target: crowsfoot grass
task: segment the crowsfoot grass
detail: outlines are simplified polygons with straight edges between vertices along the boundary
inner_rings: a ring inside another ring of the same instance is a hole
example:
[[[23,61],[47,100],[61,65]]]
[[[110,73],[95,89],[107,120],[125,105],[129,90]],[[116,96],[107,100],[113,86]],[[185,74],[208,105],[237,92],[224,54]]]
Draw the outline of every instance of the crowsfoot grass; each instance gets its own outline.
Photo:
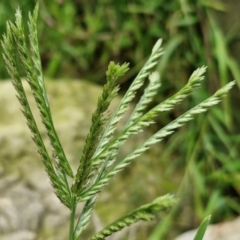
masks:
[[[129,69],[127,62],[121,65],[110,62],[106,75],[107,81],[103,88],[102,94],[99,98],[96,109],[92,116],[92,124],[86,140],[76,173],[72,169],[62,147],[53,123],[51,112],[43,77],[37,37],[37,24],[38,5],[32,14],[29,13],[28,24],[29,35],[27,40],[22,21],[22,15],[19,8],[16,12],[16,22],[7,22],[7,30],[1,42],[4,50],[3,56],[20,104],[33,138],[54,190],[61,202],[70,209],[69,240],[77,240],[88,225],[99,193],[105,185],[107,185],[113,176],[122,170],[136,158],[146,151],[154,144],[158,143],[188,121],[193,120],[195,116],[204,112],[221,101],[221,100],[236,82],[231,82],[219,90],[215,94],[182,115],[158,131],[122,160],[116,161],[119,149],[129,137],[142,131],[146,127],[154,123],[154,118],[163,112],[169,111],[191,94],[195,90],[200,87],[206,67],[202,67],[193,72],[187,84],[174,95],[146,112],[146,108],[153,99],[161,85],[160,76],[154,69],[163,53],[161,46],[162,40],[157,41],[148,60],[134,80],[114,113],[110,114],[108,107],[119,91],[118,81]],[[142,206],[111,224],[92,237],[91,240],[103,239],[124,228],[140,220],[150,221],[157,213],[172,208],[177,202],[173,195],[167,195],[157,198],[150,203]],[[20,65],[25,73],[27,81],[31,88],[43,123],[45,127],[52,149],[51,156],[47,151],[27,99],[22,83],[17,62],[18,56]],[[148,85],[126,124],[120,133],[116,135],[116,126],[128,109],[137,92],[148,78]],[[85,202],[84,208],[75,224],[76,208],[79,202]],[[206,226],[205,222],[200,228],[200,233],[195,238],[200,240],[205,232]],[[27,43],[29,40],[30,50]]]

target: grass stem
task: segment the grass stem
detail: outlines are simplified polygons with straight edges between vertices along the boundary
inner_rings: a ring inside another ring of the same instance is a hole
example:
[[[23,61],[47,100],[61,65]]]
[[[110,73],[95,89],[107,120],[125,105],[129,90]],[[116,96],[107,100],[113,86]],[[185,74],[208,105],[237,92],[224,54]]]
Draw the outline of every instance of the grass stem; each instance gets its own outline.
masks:
[[[77,204],[76,197],[75,195],[72,195],[72,199],[71,212],[70,222],[69,233],[69,240],[74,240],[74,224],[75,216],[76,208]]]

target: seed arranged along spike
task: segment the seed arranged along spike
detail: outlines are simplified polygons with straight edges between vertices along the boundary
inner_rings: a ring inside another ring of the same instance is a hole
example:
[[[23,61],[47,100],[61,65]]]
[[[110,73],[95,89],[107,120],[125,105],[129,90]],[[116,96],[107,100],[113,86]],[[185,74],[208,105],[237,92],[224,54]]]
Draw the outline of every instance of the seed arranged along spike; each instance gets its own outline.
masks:
[[[153,69],[158,63],[163,52],[161,38],[155,43],[149,58],[134,80],[126,93],[122,98],[115,112],[111,115],[108,110],[112,101],[117,95],[119,90],[118,79],[128,71],[129,65],[125,63],[121,65],[110,61],[106,74],[107,81],[103,88],[102,94],[99,98],[96,109],[91,118],[92,124],[88,133],[76,173],[74,174],[63,149],[55,128],[45,86],[38,43],[37,28],[38,4],[32,14],[29,12],[28,25],[28,35],[26,35],[23,25],[21,10],[17,9],[15,22],[6,22],[6,33],[2,38],[3,56],[7,70],[12,79],[12,83],[17,93],[17,98],[21,106],[21,110],[26,120],[39,154],[56,195],[63,204],[70,209],[69,240],[78,240],[84,230],[88,227],[98,195],[114,176],[121,171],[135,159],[155,144],[161,141],[187,122],[194,119],[197,115],[205,112],[211,107],[219,103],[234,85],[235,81],[229,83],[220,89],[210,97],[171,122],[159,130],[138,147],[121,160],[117,160],[119,149],[129,137],[142,131],[148,126],[154,123],[154,118],[163,112],[170,111],[200,86],[206,70],[205,66],[196,69],[190,77],[188,83],[174,95],[147,111],[147,109],[157,94],[159,88],[162,83],[158,72]],[[93,236],[90,240],[98,240],[103,239],[124,228],[141,220],[147,221],[151,220],[160,212],[173,208],[177,201],[172,195],[165,195],[156,199],[150,203],[143,205],[109,225]],[[19,66],[24,73],[27,81],[30,86],[49,140],[53,150],[49,155],[29,104],[20,74]],[[116,134],[117,125],[128,109],[137,92],[144,84],[148,80],[147,86],[124,127]],[[208,216],[202,223],[196,236],[200,240],[203,236],[210,220]],[[77,206],[78,202],[86,202],[76,222]],[[19,65],[16,60],[19,59]]]

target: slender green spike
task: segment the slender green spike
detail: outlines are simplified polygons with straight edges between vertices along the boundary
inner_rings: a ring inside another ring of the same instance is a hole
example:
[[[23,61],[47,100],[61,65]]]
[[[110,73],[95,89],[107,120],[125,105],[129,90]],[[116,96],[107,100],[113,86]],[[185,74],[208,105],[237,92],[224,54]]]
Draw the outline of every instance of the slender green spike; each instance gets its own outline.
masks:
[[[95,152],[105,125],[109,118],[108,114],[106,112],[109,106],[112,101],[116,96],[118,92],[119,88],[117,84],[117,80],[127,72],[128,68],[128,64],[125,63],[121,65],[110,62],[108,69],[106,73],[107,77],[107,81],[103,88],[102,96],[98,99],[97,110],[93,113],[92,118],[92,123],[89,134],[88,134],[81,159],[80,160],[80,164],[78,168],[74,183],[72,188],[73,192],[80,192],[88,186],[86,185],[90,182],[91,178],[94,174],[95,170],[98,166],[92,167],[92,161],[91,159]]]
[[[176,204],[176,200],[173,196],[168,194],[168,195],[163,196],[156,199],[152,202],[148,204],[144,205],[139,208],[138,208],[129,214],[126,215],[108,226],[91,238],[91,240],[103,240],[107,237],[118,231],[122,230],[122,229],[135,223],[141,220],[148,221],[152,220],[160,211],[164,211],[169,209],[175,205]]]
[[[81,234],[86,228],[87,227],[90,220],[90,218],[92,214],[93,209],[97,198],[97,196],[95,196],[91,198],[86,202],[82,212],[78,220],[74,233],[74,240],[77,240]]]
[[[159,104],[148,112],[134,121],[129,120],[132,124],[128,123],[126,128],[116,137],[108,143],[104,144],[105,148],[93,159],[93,165],[99,165],[111,154],[111,159],[115,159],[115,154],[117,154],[117,149],[125,143],[125,142],[131,135],[139,133],[144,128],[155,122],[153,120],[159,113],[171,110],[175,105],[180,103],[196,89],[200,86],[201,81],[204,79],[203,74],[206,70],[205,66],[197,69],[193,73],[190,77],[187,85],[186,85],[179,91],[171,97]],[[107,165],[108,168],[114,162],[110,160]],[[142,106],[136,106],[139,108]],[[144,102],[142,100],[142,105]]]
[[[45,123],[45,126],[49,133],[51,143],[55,153],[56,153],[56,162],[62,167],[66,174],[72,177],[73,177],[73,173],[69,164],[66,158],[65,154],[58,137],[52,120],[51,112],[47,96],[44,80],[42,73],[41,59],[40,59],[37,34],[37,27],[36,22],[37,24],[38,10],[38,5],[36,5],[33,15],[32,16],[29,12],[29,19],[28,23],[29,29],[29,37],[31,49],[31,55],[30,55],[33,65],[35,72],[35,76],[38,82],[38,84],[41,90],[43,101],[45,104],[46,113],[47,113],[45,122],[49,122],[49,125]],[[44,123],[44,118],[43,121]]]
[[[148,86],[145,90],[140,100],[136,106],[129,119],[125,127],[123,128],[126,128],[132,124],[143,115],[144,111],[148,105],[153,99],[161,85],[160,80],[160,76],[158,72],[152,72],[149,76],[149,82]]]
[[[23,27],[22,20],[22,15],[20,9],[17,8],[15,25],[12,23],[10,23],[11,28],[15,41],[17,50],[18,50],[20,58],[20,62],[27,76],[27,80],[32,90],[33,95],[35,99],[44,125],[46,129],[52,146],[54,151],[54,156],[58,156],[54,161],[61,166],[67,175],[73,177],[73,173],[64,153],[63,149],[57,135],[52,119],[50,108],[48,102],[42,74],[41,63],[38,46],[37,35],[37,28],[36,24],[37,16],[37,7],[34,12],[34,16],[29,15],[29,22],[28,20],[29,32],[30,32],[29,37],[31,49],[31,53],[30,53],[26,44],[26,39]],[[65,179],[66,184],[67,186],[67,182]]]
[[[145,78],[148,77],[153,68],[155,67],[158,62],[159,58],[163,53],[162,49],[160,48],[161,46],[161,40],[158,40],[154,47],[153,48],[151,55],[146,63],[132,83],[127,92],[122,99],[117,109],[113,115],[103,134],[103,135],[96,151],[93,157],[94,158],[103,150],[108,143],[112,136],[116,128],[116,125],[120,120],[123,116],[126,111],[128,110],[130,102],[132,101],[135,96],[136,92],[144,83]]]
[[[65,206],[70,207],[70,204],[68,192],[60,182],[58,176],[55,171],[48,154],[37,126],[28,102],[18,71],[16,62],[16,58],[14,48],[13,37],[11,32],[10,21],[7,24],[7,34],[3,35],[3,39],[1,42],[4,51],[3,55],[6,65],[7,70],[12,79],[12,83],[17,93],[17,97],[20,103],[22,108],[21,110],[27,121],[27,124],[32,134],[32,138],[36,145],[38,150],[37,150],[40,156],[45,167],[45,169],[50,179],[55,192],[58,197]]]
[[[152,72],[149,76],[149,82],[148,86],[145,90],[144,93],[141,98],[131,115],[123,130],[130,126],[132,124],[143,115],[144,111],[153,98],[156,94],[161,84],[160,82],[160,78],[159,73],[155,72]],[[101,168],[99,172],[100,177],[105,173],[107,168],[112,165],[115,160],[116,160],[116,156],[118,153],[118,148],[114,149],[116,150],[112,150],[112,154],[108,156],[108,157],[104,164]]]
[[[130,102],[131,102],[135,95],[137,90],[142,86],[146,77],[148,76],[151,78],[149,86],[144,95],[141,99],[139,103],[134,112],[130,118],[125,128],[131,124],[129,123],[133,123],[136,118],[141,115],[140,110],[144,110],[153,97],[159,85],[158,80],[159,80],[158,76],[156,79],[156,73],[154,78],[149,76],[151,71],[157,63],[159,58],[163,53],[161,46],[162,41],[163,40],[159,39],[153,48],[152,53],[150,57],[142,69],[134,80],[129,89],[121,101],[118,107],[105,130],[98,146],[92,160],[93,163],[91,168],[96,169],[96,166],[102,165],[100,171],[99,170],[100,177],[106,170],[114,161],[118,152],[118,147],[113,147],[109,153],[106,162],[102,164],[106,157],[99,157],[101,152],[105,150],[109,144],[110,141],[116,128],[116,124],[119,122],[123,115],[127,110],[129,106]],[[121,142],[124,143],[124,141]]]
[[[45,103],[48,109],[49,107],[50,109],[48,99],[47,97],[45,84],[43,79],[41,61],[40,57],[40,53],[38,45],[37,29],[36,22],[37,24],[38,14],[39,4],[37,4],[33,12],[33,14],[32,16],[29,11],[29,15],[29,21],[28,21],[29,35],[31,50],[31,59],[33,63],[34,68],[38,82],[38,83],[40,87],[41,88]]]

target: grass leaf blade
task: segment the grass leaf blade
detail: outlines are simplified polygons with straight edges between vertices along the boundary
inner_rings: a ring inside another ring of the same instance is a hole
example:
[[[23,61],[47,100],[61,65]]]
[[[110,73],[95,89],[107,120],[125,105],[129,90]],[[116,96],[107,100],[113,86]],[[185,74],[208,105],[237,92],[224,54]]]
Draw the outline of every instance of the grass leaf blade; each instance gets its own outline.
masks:
[[[200,227],[199,227],[197,232],[193,240],[202,240],[207,229],[207,227],[209,224],[211,217],[211,215],[210,215],[204,219],[201,224]]]

